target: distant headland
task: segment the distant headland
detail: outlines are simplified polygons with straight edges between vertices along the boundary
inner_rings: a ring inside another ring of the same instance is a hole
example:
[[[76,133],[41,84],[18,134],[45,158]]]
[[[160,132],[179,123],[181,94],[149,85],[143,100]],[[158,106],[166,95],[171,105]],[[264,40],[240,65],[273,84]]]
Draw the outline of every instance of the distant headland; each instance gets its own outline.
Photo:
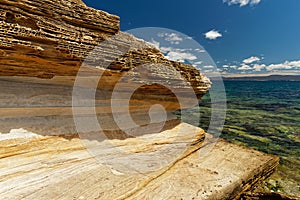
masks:
[[[300,75],[267,75],[265,76],[241,76],[223,77],[223,80],[230,81],[300,81]]]

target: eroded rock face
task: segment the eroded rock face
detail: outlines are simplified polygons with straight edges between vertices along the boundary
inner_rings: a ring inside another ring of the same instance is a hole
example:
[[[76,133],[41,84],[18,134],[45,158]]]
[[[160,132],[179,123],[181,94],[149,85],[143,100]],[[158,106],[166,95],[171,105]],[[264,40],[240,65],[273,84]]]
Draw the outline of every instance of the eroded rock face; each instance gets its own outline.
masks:
[[[51,78],[56,75],[76,75],[81,60],[100,42],[119,31],[119,17],[97,10],[88,7],[83,4],[68,0],[46,1],[37,0],[29,1],[13,1],[1,0],[0,9],[0,24],[1,30],[0,34],[1,60],[1,68],[0,75],[5,76],[25,76],[47,78]]]
[[[19,1],[1,0],[0,11],[0,58],[1,56],[0,73],[1,76],[21,76],[45,78],[52,78],[55,76],[75,76],[83,61],[95,47],[108,38],[119,33],[119,17],[97,10],[88,7],[78,1],[63,0],[49,1],[34,0],[30,1],[23,0]],[[111,64],[109,69],[115,72],[127,71],[135,67],[144,63],[162,63],[175,68],[192,84],[198,94],[206,92],[209,87],[209,81],[202,76],[197,69],[190,66],[166,60],[160,52],[151,45],[143,45],[144,49],[134,50],[125,54],[120,51],[133,43],[139,43],[143,44],[143,42],[120,32],[121,35],[116,42],[116,48],[106,47],[105,51],[101,52],[101,57],[113,57],[116,61]],[[116,60],[113,55],[124,55]],[[196,88],[201,87],[201,90]]]
[[[143,115],[148,116],[148,112],[152,105],[159,104],[168,112],[191,107],[197,104],[199,99],[210,89],[210,81],[194,67],[184,64],[167,60],[160,51],[153,46],[126,33],[120,32],[120,24],[119,17],[108,13],[90,8],[80,1],[63,0],[47,1],[37,0],[25,1],[0,0],[0,78],[1,86],[0,107],[7,109],[0,117],[1,127],[7,131],[17,125],[32,130],[41,127],[42,121],[48,121],[49,127],[38,132],[46,132],[58,128],[57,134],[72,134],[76,131],[72,119],[71,107],[96,107],[98,117],[104,117],[104,127],[115,127],[109,121],[114,121],[112,116],[106,117],[113,112],[112,107],[116,107],[118,112],[130,100],[129,107],[124,109],[129,109],[133,118],[145,118],[145,122],[137,123],[145,125],[150,122]],[[83,92],[75,102],[83,102],[74,106],[74,88],[96,88],[94,105],[85,103],[92,100]],[[112,96],[113,92],[121,93],[116,98],[122,102],[116,106],[112,105]],[[30,118],[23,115],[24,108],[29,108]],[[67,109],[63,118],[56,111]],[[19,113],[9,117],[4,113]],[[40,114],[49,111],[47,115]]]
[[[230,199],[238,196],[245,190],[274,171],[278,163],[277,158],[221,141],[213,148],[215,140],[200,128],[180,122],[170,111],[193,107],[210,88],[210,81],[194,67],[165,59],[161,52],[151,45],[119,31],[119,17],[90,8],[79,0],[0,0],[0,181],[1,198],[26,199],[182,199]],[[165,117],[157,110],[151,108],[158,103],[165,111]],[[77,120],[82,118],[86,129],[79,129],[74,114]],[[212,149],[209,155],[200,159],[201,151],[207,151],[207,147]],[[73,102],[76,91],[83,92]],[[94,125],[100,123],[102,130],[95,129]],[[137,125],[132,127],[129,122],[131,118]],[[88,93],[92,88],[96,89],[92,95]],[[96,123],[90,123],[95,116]],[[121,116],[118,121],[114,115]],[[112,98],[116,91],[116,99]]]

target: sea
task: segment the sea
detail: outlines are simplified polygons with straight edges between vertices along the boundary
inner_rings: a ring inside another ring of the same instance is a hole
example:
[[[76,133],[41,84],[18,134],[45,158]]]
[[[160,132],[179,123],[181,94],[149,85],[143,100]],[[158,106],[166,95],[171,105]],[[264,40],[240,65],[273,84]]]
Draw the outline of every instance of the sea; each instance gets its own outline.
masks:
[[[260,185],[258,190],[280,192],[300,196],[300,82],[286,81],[234,81],[224,81],[227,105],[225,122],[221,132],[220,138],[224,138],[234,143],[246,146],[269,154],[273,154],[279,156],[280,160],[280,164],[277,170],[273,175]],[[199,126],[209,132],[209,126],[211,122],[211,109],[212,101],[209,93],[203,97],[200,103],[200,109],[201,117],[199,122]],[[191,108],[189,117],[195,114],[196,110]],[[188,122],[190,119],[182,119]]]

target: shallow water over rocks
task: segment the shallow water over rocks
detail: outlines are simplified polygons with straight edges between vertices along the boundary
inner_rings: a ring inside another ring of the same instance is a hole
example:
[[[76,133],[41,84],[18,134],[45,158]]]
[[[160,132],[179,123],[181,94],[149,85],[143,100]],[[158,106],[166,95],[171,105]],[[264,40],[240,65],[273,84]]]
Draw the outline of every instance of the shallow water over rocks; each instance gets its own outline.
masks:
[[[280,156],[280,165],[276,173],[263,183],[257,190],[262,190],[282,192],[295,195],[300,196],[300,100],[300,82],[272,81],[265,82],[251,81],[224,81],[227,98],[227,112],[226,121],[220,137],[238,144],[244,145],[266,153],[274,154]],[[211,102],[209,94],[204,97],[200,103],[200,107],[201,117],[199,126],[205,129],[209,127],[211,108]],[[194,125],[199,123],[188,119],[183,119]],[[190,117],[196,110],[190,109]]]

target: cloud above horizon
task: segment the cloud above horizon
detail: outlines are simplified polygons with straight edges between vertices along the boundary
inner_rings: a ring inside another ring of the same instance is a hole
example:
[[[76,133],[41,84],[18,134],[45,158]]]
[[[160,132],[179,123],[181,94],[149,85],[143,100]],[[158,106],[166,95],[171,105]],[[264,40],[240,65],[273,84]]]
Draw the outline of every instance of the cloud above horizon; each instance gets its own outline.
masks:
[[[226,60],[222,67],[213,70],[213,66],[209,65],[198,59],[198,56],[202,54],[205,50],[198,48],[193,49],[191,48],[181,48],[183,41],[179,43],[181,44],[178,46],[177,42],[179,42],[181,37],[177,35],[173,34],[165,34],[160,37],[165,41],[167,41],[175,46],[163,44],[157,41],[152,38],[150,42],[152,44],[159,49],[160,49],[167,59],[184,63],[190,64],[202,70],[207,73],[215,72],[219,72],[224,75],[235,74],[268,74],[273,73],[296,74],[300,74],[300,60],[285,61],[281,63],[263,63],[264,59],[263,55],[259,56],[250,56],[240,61],[229,62]],[[219,69],[221,71],[215,71]]]
[[[159,33],[158,36],[165,39],[165,40],[170,42],[172,44],[178,44],[183,41],[183,38],[177,34],[175,33]]]
[[[210,30],[210,31],[204,34],[206,39],[214,40],[218,38],[224,36],[222,34],[215,30]]]
[[[258,4],[262,1],[260,0],[223,0],[223,3],[227,3],[230,7],[230,5],[239,4],[241,8],[242,7],[248,5],[253,6]]]
[[[190,52],[191,50],[192,49],[187,49],[177,48],[169,46],[168,47],[162,46],[161,46],[160,42],[157,41],[152,38],[150,42],[149,43],[156,47],[158,49],[160,49],[167,59],[174,61],[181,62],[189,61],[193,61],[197,60],[197,56]],[[172,44],[179,44],[179,40],[180,41],[184,40],[181,37],[174,33],[175,34],[165,34],[158,36],[164,39]],[[192,64],[196,65],[199,65],[203,62],[199,61]]]
[[[252,57],[243,60],[243,63],[248,64],[255,62],[257,62],[261,60],[260,58],[255,56],[250,56]]]
[[[240,70],[244,70],[242,71],[248,70],[252,70],[252,67],[248,66],[250,65],[243,64],[237,69]]]
[[[196,56],[191,53],[179,51],[174,50],[169,52],[168,52],[166,56],[165,57],[170,60],[179,62],[183,62],[182,63],[186,61],[187,60],[196,60],[197,58]]]
[[[224,64],[222,68],[222,72],[225,74],[229,72],[233,74],[244,73],[252,74],[255,73],[272,73],[276,72],[279,73],[284,71],[285,73],[290,72],[297,73],[295,74],[300,74],[300,60],[290,61],[286,61],[282,63],[264,64],[265,63],[259,64],[254,62],[262,61],[258,57],[254,57],[254,56],[247,59],[243,60],[240,65],[232,65]]]

